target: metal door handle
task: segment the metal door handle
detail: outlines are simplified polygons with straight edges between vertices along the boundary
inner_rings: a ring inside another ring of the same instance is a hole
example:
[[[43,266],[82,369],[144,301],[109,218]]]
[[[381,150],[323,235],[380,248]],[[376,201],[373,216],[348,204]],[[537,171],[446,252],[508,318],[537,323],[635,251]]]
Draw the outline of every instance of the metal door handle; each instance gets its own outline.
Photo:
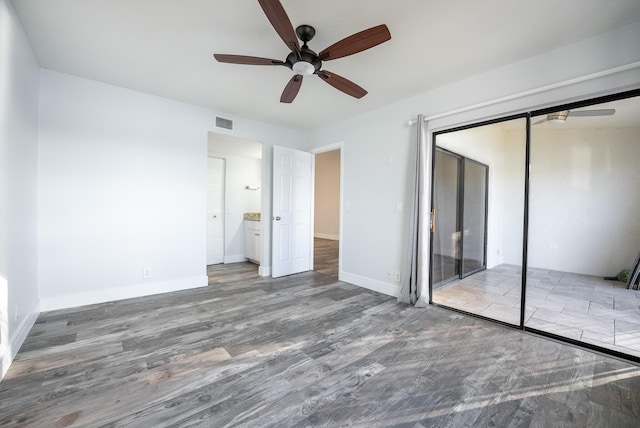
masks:
[[[431,214],[431,232],[434,233],[435,231],[435,218],[436,212],[435,208],[433,208]]]
[[[280,216],[276,216],[275,219],[276,221],[280,221],[281,219],[281,217]]]

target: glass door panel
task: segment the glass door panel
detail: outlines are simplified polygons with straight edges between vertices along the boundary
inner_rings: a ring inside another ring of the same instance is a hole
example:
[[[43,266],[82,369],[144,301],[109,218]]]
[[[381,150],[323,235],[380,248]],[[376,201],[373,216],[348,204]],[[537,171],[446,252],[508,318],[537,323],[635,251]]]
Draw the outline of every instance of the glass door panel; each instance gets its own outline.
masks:
[[[640,228],[638,220],[640,209],[640,96],[535,116],[531,121],[528,261],[525,321],[527,327],[640,358],[640,293],[634,284],[628,284],[624,273],[631,271],[640,250]]]
[[[458,278],[460,274],[460,264],[458,246],[459,234],[459,205],[458,201],[460,168],[460,160],[457,156],[437,149],[434,156],[436,156],[434,173],[435,177],[434,199],[435,221],[433,242],[432,277],[434,288],[439,288],[450,281]]]
[[[486,265],[486,220],[488,167],[484,165],[469,159],[464,159],[464,170],[463,223],[462,235],[463,247],[461,264],[462,278],[484,269]]]
[[[526,147],[526,118],[511,120],[434,134],[435,156],[433,202],[435,213],[432,252],[432,302],[514,325],[520,325],[521,305]]]

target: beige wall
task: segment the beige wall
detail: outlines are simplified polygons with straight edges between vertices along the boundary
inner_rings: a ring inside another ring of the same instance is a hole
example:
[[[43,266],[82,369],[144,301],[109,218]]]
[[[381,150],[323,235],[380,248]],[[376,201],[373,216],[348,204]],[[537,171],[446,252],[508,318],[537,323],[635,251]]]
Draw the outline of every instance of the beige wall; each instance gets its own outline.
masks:
[[[315,159],[315,219],[314,224],[316,237],[330,239],[339,239],[339,221],[340,199],[340,150],[330,151],[316,154]]]

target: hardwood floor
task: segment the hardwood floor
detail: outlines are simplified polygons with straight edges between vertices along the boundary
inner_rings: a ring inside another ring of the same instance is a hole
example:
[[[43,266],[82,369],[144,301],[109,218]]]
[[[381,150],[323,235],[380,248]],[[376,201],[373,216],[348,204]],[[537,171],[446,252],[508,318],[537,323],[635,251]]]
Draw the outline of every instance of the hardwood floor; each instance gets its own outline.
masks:
[[[314,238],[314,271],[331,276],[336,279],[338,279],[339,251],[339,241],[318,238]]]
[[[399,303],[394,299],[311,272],[278,279],[261,278],[251,272],[256,267],[247,263],[218,267],[212,274],[209,287],[52,312],[42,313],[0,386],[0,426],[62,427],[67,426],[202,427],[295,427],[318,426],[399,427],[564,426],[640,427],[640,366],[434,307],[418,309]]]

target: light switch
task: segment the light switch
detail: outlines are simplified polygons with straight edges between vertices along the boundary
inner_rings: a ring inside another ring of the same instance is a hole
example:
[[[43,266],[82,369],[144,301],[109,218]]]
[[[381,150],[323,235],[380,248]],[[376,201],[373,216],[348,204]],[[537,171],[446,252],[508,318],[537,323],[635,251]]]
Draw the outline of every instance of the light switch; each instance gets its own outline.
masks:
[[[397,201],[396,204],[396,211],[398,212],[402,212],[403,210],[403,202],[401,201]]]

